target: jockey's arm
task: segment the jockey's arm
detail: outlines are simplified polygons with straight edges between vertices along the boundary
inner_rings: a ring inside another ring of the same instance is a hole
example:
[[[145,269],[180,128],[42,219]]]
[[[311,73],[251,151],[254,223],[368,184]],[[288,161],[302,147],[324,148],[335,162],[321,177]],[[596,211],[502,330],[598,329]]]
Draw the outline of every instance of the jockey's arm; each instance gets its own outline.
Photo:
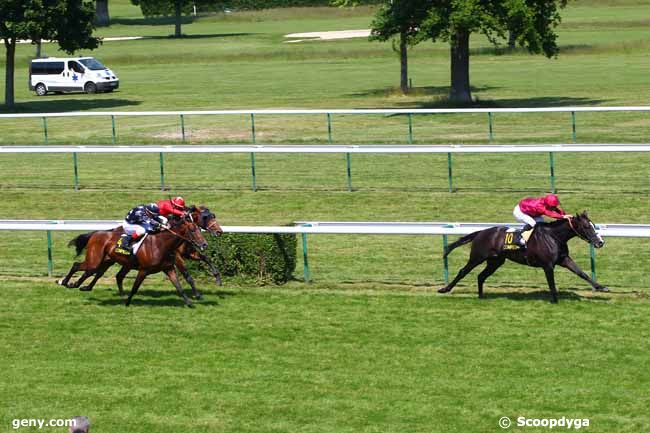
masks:
[[[549,217],[557,219],[561,219],[564,218],[564,213],[557,212],[553,210],[546,208],[544,214],[545,215]]]

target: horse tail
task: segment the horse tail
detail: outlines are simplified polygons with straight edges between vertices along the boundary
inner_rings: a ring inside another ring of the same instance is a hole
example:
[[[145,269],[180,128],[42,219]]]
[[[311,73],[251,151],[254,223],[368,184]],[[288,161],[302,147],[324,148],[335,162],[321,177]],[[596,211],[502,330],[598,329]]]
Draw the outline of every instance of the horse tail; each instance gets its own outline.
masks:
[[[443,255],[443,258],[445,258],[456,248],[460,246],[468,243],[472,241],[477,236],[480,231],[476,231],[464,236],[448,245]]]
[[[86,247],[91,237],[95,232],[91,232],[83,234],[76,237],[69,242],[68,245],[70,247],[74,246],[76,249],[76,256],[80,255],[81,253]]]

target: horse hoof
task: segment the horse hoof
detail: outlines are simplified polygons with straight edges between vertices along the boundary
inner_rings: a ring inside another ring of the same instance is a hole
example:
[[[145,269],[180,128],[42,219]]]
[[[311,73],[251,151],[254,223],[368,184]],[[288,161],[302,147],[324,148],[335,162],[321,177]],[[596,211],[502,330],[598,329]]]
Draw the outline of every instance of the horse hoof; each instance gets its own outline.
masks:
[[[438,293],[445,293],[450,292],[448,291],[450,290],[445,287],[438,289]]]
[[[55,282],[59,285],[64,286],[63,282],[63,278],[60,279]]]
[[[79,288],[80,291],[91,291],[92,289],[92,288],[88,286],[84,286]]]
[[[595,288],[594,291],[599,292],[610,292],[610,290],[609,288],[604,286],[602,286]]]
[[[190,303],[185,304],[188,305],[186,306],[193,309],[196,308],[194,304]]]
[[[193,297],[197,300],[202,300],[204,298],[202,294],[200,293],[198,293]]]

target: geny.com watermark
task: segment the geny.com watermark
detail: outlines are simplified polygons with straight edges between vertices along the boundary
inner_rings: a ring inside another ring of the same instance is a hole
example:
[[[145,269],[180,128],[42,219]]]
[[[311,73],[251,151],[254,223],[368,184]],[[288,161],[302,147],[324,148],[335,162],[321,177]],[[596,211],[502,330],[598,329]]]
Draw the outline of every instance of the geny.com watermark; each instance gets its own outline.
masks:
[[[584,427],[589,427],[590,423],[589,419],[575,418],[568,418],[564,417],[558,418],[529,418],[522,416],[516,417],[515,424],[518,427],[545,427],[551,429],[555,428],[576,429],[580,429]],[[506,429],[510,428],[513,424],[512,420],[508,417],[505,416],[500,418],[498,423],[501,428]]]
[[[12,429],[18,429],[22,427],[37,427],[38,429],[56,427],[76,427],[76,419],[14,419],[12,421]]]

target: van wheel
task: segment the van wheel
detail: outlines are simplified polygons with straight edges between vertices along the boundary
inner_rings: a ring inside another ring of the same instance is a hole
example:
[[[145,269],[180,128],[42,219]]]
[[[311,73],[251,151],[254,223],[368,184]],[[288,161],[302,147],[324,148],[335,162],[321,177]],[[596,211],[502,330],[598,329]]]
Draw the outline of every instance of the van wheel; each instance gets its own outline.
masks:
[[[44,96],[47,94],[47,90],[46,86],[42,83],[38,83],[35,87],[35,91],[38,96]]]
[[[96,84],[92,82],[88,82],[85,86],[84,89],[85,92],[89,94],[93,94],[97,92],[97,88]]]

